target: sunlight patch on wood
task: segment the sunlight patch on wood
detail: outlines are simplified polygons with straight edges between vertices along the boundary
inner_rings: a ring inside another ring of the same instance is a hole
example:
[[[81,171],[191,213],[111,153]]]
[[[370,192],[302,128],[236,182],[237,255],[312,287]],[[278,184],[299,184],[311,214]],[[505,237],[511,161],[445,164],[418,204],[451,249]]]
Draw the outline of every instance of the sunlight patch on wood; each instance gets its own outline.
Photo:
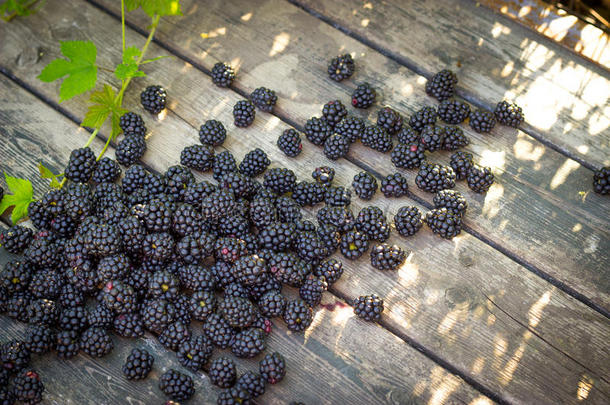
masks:
[[[370,19],[366,18],[365,18],[361,20],[361,26],[366,27],[369,25],[370,21]]]
[[[508,61],[510,62],[507,62],[500,73],[501,77],[507,77],[513,72],[514,66],[514,62],[512,61]]]
[[[512,381],[514,373],[516,370],[522,358],[525,351],[527,345],[527,341],[532,337],[532,333],[526,330],[523,335],[523,339],[519,346],[515,351],[507,363],[504,369],[501,373],[500,378],[500,383],[505,386],[509,384]]]
[[[251,12],[247,13],[243,15],[242,15],[240,19],[243,21],[249,21],[253,15],[253,13]]]
[[[477,398],[470,402],[469,405],[491,405],[494,403],[489,398],[485,397],[482,396],[482,397]]]
[[[464,319],[464,312],[463,308],[455,308],[446,314],[442,321],[439,324],[437,328],[437,332],[443,336],[447,336],[451,331],[457,322]]]
[[[496,151],[486,150],[482,152],[480,162],[479,160],[479,165],[485,166],[489,166],[493,169],[497,169],[504,170],[506,164],[506,160],[505,158],[506,152],[502,151]]]
[[[423,395],[429,383],[425,380],[419,380],[415,386],[413,390],[413,395],[417,397],[419,397]]]
[[[508,347],[508,343],[507,342],[500,334],[496,334],[494,338],[494,354],[498,359],[502,357],[505,354]]]
[[[539,323],[541,319],[542,312],[547,305],[550,301],[551,296],[552,292],[551,291],[547,291],[540,297],[536,303],[534,303],[528,312],[529,321],[529,325],[535,328]]]
[[[568,15],[567,16],[556,18],[548,24],[548,29],[547,29],[540,32],[545,32],[552,38],[558,41],[562,41],[569,32],[570,27],[574,26],[578,19],[576,16]]]
[[[585,374],[584,374],[578,384],[577,397],[578,401],[582,401],[588,398],[588,396],[592,388],[594,383],[592,379]]]
[[[290,41],[290,36],[291,35],[286,32],[282,32],[275,37],[274,40],[272,47],[269,53],[269,56],[272,57],[284,51],[285,49],[288,45]]]
[[[501,205],[502,199],[504,192],[504,187],[496,181],[485,195],[485,201],[483,205],[482,212],[483,215],[490,219],[496,217],[499,213],[502,207]]]
[[[527,5],[522,7],[521,7],[518,13],[518,15],[521,19],[522,18],[530,14],[532,10],[531,11],[531,6]]]
[[[578,223],[577,223],[573,226],[572,231],[572,232],[576,233],[581,231],[582,229],[582,224]]]
[[[386,299],[396,297],[395,301],[388,309],[392,319],[406,329],[408,329],[412,326],[411,321],[416,314],[419,307],[419,301],[414,297],[409,297],[405,300],[399,292],[395,291],[387,295]]]
[[[516,158],[520,160],[536,162],[540,160],[543,155],[545,151],[545,146],[523,133],[519,133],[516,141],[513,147],[513,151]]]
[[[550,183],[551,190],[554,190],[565,182],[568,176],[573,172],[579,169],[580,167],[579,163],[575,161],[570,159],[566,159],[562,166],[556,171]]]
[[[511,30],[507,27],[497,22],[495,22],[493,27],[491,31],[491,35],[495,38],[501,37],[499,36],[503,34],[508,36],[511,32]]]
[[[438,405],[445,404],[450,395],[457,389],[460,384],[460,380],[455,376],[451,374],[447,373],[446,375],[440,383],[440,386],[434,390],[433,394],[428,403],[430,405]]]
[[[209,32],[202,32],[200,35],[201,38],[206,39],[211,38],[215,38],[222,35],[226,35],[227,31],[227,27],[220,27],[216,29]]]
[[[397,270],[397,274],[399,279],[399,283],[401,287],[409,287],[415,284],[419,277],[419,272],[417,264],[413,263],[412,260],[414,255],[412,251],[405,261]]]
[[[482,371],[485,364],[485,359],[482,357],[477,357],[477,358],[473,364],[472,369],[472,373],[476,375],[480,374]]]
[[[366,2],[368,3],[364,3],[362,8],[365,9],[373,10],[373,6],[371,2]]]

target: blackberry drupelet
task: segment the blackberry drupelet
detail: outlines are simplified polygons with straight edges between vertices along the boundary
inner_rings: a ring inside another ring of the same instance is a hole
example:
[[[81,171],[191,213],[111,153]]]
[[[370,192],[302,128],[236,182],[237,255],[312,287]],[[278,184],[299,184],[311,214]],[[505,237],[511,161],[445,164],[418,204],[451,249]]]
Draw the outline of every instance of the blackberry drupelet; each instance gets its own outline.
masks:
[[[506,101],[500,101],[496,106],[494,113],[497,121],[504,125],[516,128],[520,126],[524,122],[524,117],[523,112],[521,107],[514,103],[510,103]]]
[[[334,130],[336,134],[341,135],[347,139],[351,143],[353,143],[360,139],[365,128],[365,124],[363,120],[357,117],[353,116],[348,116],[343,119],[335,126]]]
[[[50,326],[42,325],[29,326],[25,336],[25,344],[30,353],[39,354],[47,353],[55,347],[56,334]]]
[[[427,106],[422,108],[410,117],[409,121],[409,125],[416,131],[421,132],[426,125],[435,124],[437,117],[437,110],[433,107]]]
[[[406,253],[403,249],[396,245],[390,245],[385,243],[374,245],[370,253],[371,265],[378,270],[395,270],[405,262],[406,258]]]
[[[469,117],[470,113],[470,106],[463,102],[456,100],[448,99],[441,102],[438,107],[438,117],[446,123],[450,124],[455,125],[459,124],[463,122]]]
[[[211,71],[212,80],[214,84],[220,87],[229,87],[235,79],[236,75],[234,69],[229,65],[225,63],[221,62],[217,62],[213,67]]]
[[[205,172],[212,168],[214,160],[214,151],[212,147],[208,145],[190,145],[183,149],[180,156],[180,163],[185,166],[198,171]]]
[[[244,157],[242,161],[239,165],[239,172],[245,175],[250,177],[254,177],[264,172],[270,164],[271,162],[264,151],[260,148],[256,148],[248,152]]]
[[[309,306],[313,308],[317,306],[321,301],[323,292],[328,289],[328,284],[325,279],[321,277],[317,277],[312,274],[310,274],[299,289],[299,295]]]
[[[425,125],[421,132],[420,143],[427,151],[433,152],[439,150],[443,147],[445,140],[446,133],[443,127],[438,126],[434,125]]]
[[[408,189],[408,185],[407,180],[402,174],[398,172],[387,176],[382,180],[380,189],[385,197],[401,197],[407,195]]]
[[[361,139],[362,144],[368,147],[380,152],[385,153],[391,150],[393,146],[391,135],[385,131],[382,127],[376,125],[365,127]]]
[[[223,144],[226,138],[226,130],[224,126],[220,121],[214,120],[209,120],[200,126],[199,133],[199,138],[201,143],[205,145],[214,146],[219,146]]]
[[[276,194],[281,195],[292,191],[296,184],[296,177],[295,173],[291,170],[286,168],[273,168],[268,170],[265,174],[263,183],[264,187],[268,188],[275,192]]]
[[[283,319],[289,330],[297,332],[302,332],[308,328],[311,324],[313,319],[313,310],[306,302],[300,299],[298,299],[287,302],[283,315]]]
[[[323,106],[322,113],[323,117],[329,125],[333,128],[341,121],[347,116],[347,110],[345,106],[338,100],[334,100],[327,103]]]
[[[326,206],[317,211],[317,220],[319,224],[326,224],[335,226],[340,233],[344,233],[353,229],[355,224],[355,219],[351,210],[346,207],[340,207]]]
[[[466,152],[459,151],[452,154],[450,160],[450,165],[453,169],[456,175],[456,180],[462,180],[466,178],[470,170],[474,164],[473,159],[473,154]]]
[[[450,211],[457,215],[462,216],[465,214],[468,205],[466,199],[462,196],[460,192],[455,190],[441,190],[434,196],[433,201],[436,208],[446,208]]]
[[[420,137],[419,133],[409,126],[403,125],[402,129],[397,133],[397,138],[399,143],[405,144],[420,143]]]
[[[236,385],[237,389],[244,390],[250,394],[251,398],[255,398],[260,396],[264,394],[265,390],[265,379],[260,375],[256,374],[251,371],[247,371],[238,378]]]
[[[426,158],[425,153],[425,147],[417,142],[414,143],[406,144],[399,143],[394,149],[391,154],[392,163],[398,168],[402,168],[411,169],[420,167]]]
[[[253,358],[266,349],[265,336],[263,330],[258,328],[249,328],[237,333],[231,343],[231,350],[234,355],[239,358]]]
[[[361,200],[370,200],[374,195],[378,187],[376,179],[369,173],[363,171],[355,175],[352,182],[352,186],[355,192]]]
[[[355,64],[353,58],[350,54],[343,54],[332,59],[329,64],[327,70],[330,78],[338,82],[350,77],[351,77],[355,70]]]
[[[368,248],[369,241],[368,237],[364,234],[360,232],[356,231],[350,231],[342,236],[340,247],[340,251],[344,257],[350,260],[355,260],[362,256],[366,252]]]
[[[349,206],[351,202],[351,191],[341,186],[336,187],[332,186],[327,188],[326,189],[324,199],[327,206],[336,207],[342,207]]]
[[[94,152],[88,147],[75,149],[71,152],[68,164],[65,170],[65,177],[72,181],[79,183],[85,183],[89,181],[92,175],[96,165],[96,158]]]
[[[140,95],[140,100],[142,105],[145,110],[152,114],[159,114],[166,106],[167,94],[164,88],[160,86],[156,85],[152,85],[147,87]]]
[[[214,345],[222,349],[228,348],[235,335],[235,329],[231,327],[223,317],[218,314],[210,314],[203,324],[203,330],[206,335],[212,341]]]
[[[437,164],[423,163],[420,168],[416,177],[415,182],[418,187],[419,188],[428,192],[434,193],[444,189],[449,189],[455,187],[455,180],[456,176],[453,170],[450,166],[444,166]]]
[[[486,193],[489,189],[493,183],[495,178],[490,167],[485,167],[474,164],[469,170],[466,178],[468,185],[470,189],[477,193]]]
[[[313,273],[316,277],[324,278],[326,282],[330,285],[334,283],[339,280],[343,273],[343,268],[342,263],[336,259],[332,258],[321,263],[314,268]]]
[[[376,92],[374,88],[370,84],[365,82],[361,84],[356,88],[352,94],[351,102],[353,107],[358,108],[366,109],[370,107],[374,102],[376,98]]]
[[[387,222],[386,217],[381,209],[375,206],[368,206],[362,208],[357,216],[355,225],[357,230],[367,236],[369,240],[376,240],[380,242],[383,242],[389,238],[391,227]]]
[[[253,322],[255,314],[255,309],[253,305],[249,300],[238,297],[225,297],[218,307],[219,312],[221,313],[229,325],[235,328],[246,328]]]
[[[168,397],[177,401],[183,401],[192,397],[195,392],[194,384],[192,378],[173,369],[171,369],[160,376],[158,385],[160,390]]]
[[[437,208],[439,209],[434,209],[427,213],[425,219],[426,223],[434,233],[446,239],[451,239],[461,232],[461,217],[446,208]]]
[[[154,361],[154,358],[147,350],[143,349],[133,348],[122,367],[122,371],[125,377],[129,380],[141,380],[146,378],[152,369]]]
[[[152,332],[159,334],[176,318],[176,310],[174,305],[168,301],[163,299],[157,299],[144,302],[140,311],[140,314],[145,327]]]
[[[437,98],[440,102],[453,96],[455,91],[455,87],[458,81],[457,76],[451,71],[447,69],[444,69],[434,75],[431,79],[427,81],[425,88],[426,93],[431,96]]]
[[[286,373],[286,366],[284,357],[278,352],[273,352],[275,353],[265,355],[265,356],[259,363],[259,370],[261,375],[267,383],[274,384],[279,383],[284,377]]]
[[[181,343],[190,339],[191,337],[191,332],[190,327],[183,322],[179,320],[171,323],[162,331],[157,340],[168,350],[177,351]]]
[[[486,110],[479,109],[471,112],[470,117],[469,124],[472,129],[479,133],[487,133],[491,131],[494,127],[496,123],[495,115],[491,112]]]
[[[443,150],[451,151],[456,150],[469,144],[470,142],[469,138],[465,135],[461,128],[448,126],[443,128],[445,135],[444,141],[442,147]]]
[[[350,146],[350,142],[343,136],[338,134],[334,134],[329,137],[325,140],[323,150],[326,157],[332,160],[336,160],[347,155]]]
[[[116,148],[115,155],[117,162],[124,166],[128,167],[136,163],[144,154],[147,149],[147,146],[144,137],[136,135],[125,138],[119,142]]]
[[[255,106],[262,110],[266,112],[271,112],[276,104],[278,98],[276,94],[273,90],[263,87],[259,87],[251,93],[250,97]]]
[[[24,370],[15,377],[13,381],[13,393],[16,400],[27,405],[33,405],[42,402],[42,395],[44,390],[44,386],[40,379],[39,374],[32,370]]]
[[[322,166],[314,169],[312,173],[312,178],[317,182],[323,185],[330,185],[333,180],[335,175],[335,171],[333,168],[326,166]]]
[[[122,171],[117,161],[112,159],[108,157],[105,157],[98,161],[95,169],[92,175],[91,181],[96,184],[105,183],[112,183],[119,179]]]
[[[167,232],[148,234],[144,239],[142,247],[142,253],[147,257],[157,260],[164,260],[170,258],[173,253],[175,244],[173,237]]]
[[[333,134],[333,127],[329,124],[325,118],[313,117],[306,121],[304,128],[305,135],[308,140],[315,145],[319,146],[323,145],[327,138]]]
[[[604,195],[610,194],[610,167],[606,166],[599,169],[594,172],[593,181],[593,189],[596,193]]]
[[[227,388],[231,387],[235,384],[236,376],[236,368],[235,364],[232,360],[227,357],[219,357],[211,362],[209,368],[208,375],[212,383],[217,386],[221,388]]]
[[[351,302],[354,309],[354,313],[359,317],[367,321],[378,322],[381,318],[382,313],[384,309],[384,303],[382,299],[376,294],[361,296]]]
[[[144,121],[140,115],[134,112],[127,112],[120,117],[119,121],[119,125],[125,135],[129,135],[133,134],[138,135],[145,136],[147,131]]]
[[[213,349],[213,345],[209,338],[203,335],[189,340],[183,341],[179,346],[177,353],[177,358],[182,366],[194,372],[201,370],[211,356]]]
[[[276,317],[282,315],[287,301],[285,297],[280,292],[276,291],[271,291],[266,293],[262,296],[258,302],[258,306],[261,311],[263,315],[270,317]]]
[[[77,331],[58,331],[56,338],[56,343],[55,348],[57,352],[58,357],[65,359],[69,359],[75,357],[78,353],[80,349],[80,339]]]
[[[98,327],[90,327],[81,334],[80,341],[80,347],[84,352],[93,357],[102,357],[108,354],[113,348],[113,342],[109,334],[105,329]]]
[[[299,287],[301,286],[306,275],[309,273],[310,269],[307,264],[293,253],[285,253],[282,252],[271,255],[268,261],[268,267],[271,274],[280,282],[295,287]]]
[[[294,128],[290,128],[283,131],[282,135],[280,135],[277,141],[277,146],[286,156],[291,157],[296,157],[301,153],[302,149],[302,145],[301,138],[298,132]]]
[[[140,315],[136,313],[131,313],[129,314],[120,314],[114,319],[113,324],[113,328],[114,332],[120,336],[128,338],[139,338],[144,336],[144,325]]]
[[[29,228],[24,227],[19,225],[15,225],[5,230],[0,233],[0,245],[4,247],[7,252],[14,254],[20,254],[28,246],[34,235],[33,231]]]
[[[394,217],[394,221],[395,227],[397,231],[401,236],[406,237],[411,236],[418,232],[421,228],[423,224],[423,216],[421,212],[417,207],[411,206],[404,206],[399,209]]]
[[[248,100],[240,100],[234,105],[233,110],[234,124],[238,127],[246,127],[252,124],[255,118],[255,108],[253,104]]]
[[[377,120],[377,125],[383,128],[391,135],[395,134],[401,130],[403,123],[403,119],[401,115],[396,111],[389,107],[384,107],[378,111]]]

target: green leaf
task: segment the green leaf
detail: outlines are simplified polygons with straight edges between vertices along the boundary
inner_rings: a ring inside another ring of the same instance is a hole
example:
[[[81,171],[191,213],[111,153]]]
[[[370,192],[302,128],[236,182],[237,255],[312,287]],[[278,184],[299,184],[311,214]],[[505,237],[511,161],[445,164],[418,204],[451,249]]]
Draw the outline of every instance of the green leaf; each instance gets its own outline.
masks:
[[[128,64],[133,63],[140,57],[142,53],[140,49],[134,46],[130,47],[128,47],[123,54],[123,63]]]
[[[46,66],[38,77],[42,81],[47,82],[51,82],[67,76],[63,81],[60,88],[60,103],[77,95],[81,94],[94,88],[97,80],[97,66],[95,66],[97,50],[95,44],[91,41],[63,41],[61,44],[61,52],[68,59],[56,59],[52,61]]]
[[[127,11],[130,12],[138,8],[141,4],[141,0],[125,0],[124,3]]]
[[[64,174],[55,174],[41,162],[40,162],[38,166],[41,178],[46,179],[50,179],[50,186],[53,188],[57,188],[57,189],[61,188],[61,185],[58,178]]]
[[[117,66],[114,73],[116,77],[120,80],[125,80],[129,78],[136,77],[141,77],[145,76],[145,73],[139,70],[137,64],[133,63],[128,64],[122,63]]]
[[[96,128],[100,128],[104,123],[110,114],[112,117],[112,131],[111,136],[115,136],[120,133],[119,118],[128,111],[120,107],[118,99],[116,101],[116,92],[109,86],[105,84],[103,90],[97,91],[92,93],[90,99],[91,105],[81,125]]]
[[[29,180],[12,177],[5,173],[5,180],[8,187],[12,194],[6,194],[0,203],[0,214],[4,213],[8,208],[13,207],[13,211],[11,217],[13,224],[16,224],[19,220],[27,215],[27,209],[29,205],[33,200],[33,189],[32,184]]]
[[[140,0],[139,3],[142,8],[151,18],[156,15],[163,16],[178,15],[182,15],[180,4],[179,0]]]
[[[0,16],[4,17],[10,17],[13,13],[17,16],[26,16],[32,14],[37,10],[35,8],[31,8],[37,3],[30,0],[8,0],[1,4],[0,5]],[[8,18],[4,19],[8,21]]]

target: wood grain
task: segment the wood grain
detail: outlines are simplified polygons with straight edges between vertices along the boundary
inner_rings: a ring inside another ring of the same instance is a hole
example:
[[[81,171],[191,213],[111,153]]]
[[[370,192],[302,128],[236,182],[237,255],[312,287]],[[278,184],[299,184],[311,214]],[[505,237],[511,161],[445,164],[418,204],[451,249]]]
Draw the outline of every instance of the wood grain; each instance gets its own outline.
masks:
[[[399,404],[427,402],[437,397],[447,402],[462,403],[480,400],[482,404],[492,404],[490,400],[380,326],[363,322],[355,318],[350,307],[332,295],[326,294],[324,308],[317,312],[313,324],[305,335],[288,332],[281,321],[277,321],[268,343],[268,350],[281,352],[287,359],[288,374],[285,380],[275,386],[270,387],[260,403],[283,404],[291,400],[327,404],[349,401],[349,403],[392,403]],[[177,368],[183,372],[174,355],[160,346],[152,336],[147,334],[146,338],[131,341],[113,336],[115,348],[110,355],[100,360],[95,360],[83,354],[70,361],[58,361],[53,354],[34,359],[33,366],[40,372],[47,390],[45,396],[47,403],[64,404],[79,404],[92,403],[113,404],[120,403],[143,404],[158,403],[162,395],[157,387],[158,376],[169,368]],[[15,158],[15,164],[23,168],[22,176],[35,179],[40,149],[47,143],[54,146],[45,150],[48,163],[62,168],[67,152],[83,144],[88,136],[83,130],[0,75],[0,90],[4,96],[0,103],[0,111],[11,113],[4,115],[3,123],[8,129],[8,140],[12,142],[14,129],[19,127],[34,147],[22,150]],[[135,346],[149,349],[156,359],[153,373],[145,381],[129,382],[122,377],[120,368],[129,351]],[[197,396],[188,403],[214,404],[218,390],[212,387],[206,375],[189,373],[196,380]],[[23,336],[25,326],[0,315],[1,341]],[[238,360],[238,371],[256,370],[259,358],[247,361]],[[0,267],[11,256],[0,250]],[[201,323],[193,322],[192,327],[195,334],[201,333]],[[100,151],[102,144],[97,140],[92,148]],[[217,351],[213,356],[232,355],[224,351]],[[168,127],[163,123],[154,127],[164,130]],[[409,373],[404,373],[404,364],[409,364]],[[37,119],[23,119],[29,113]],[[2,166],[1,170],[11,170],[13,166]],[[4,157],[6,150],[0,150],[0,156]]]

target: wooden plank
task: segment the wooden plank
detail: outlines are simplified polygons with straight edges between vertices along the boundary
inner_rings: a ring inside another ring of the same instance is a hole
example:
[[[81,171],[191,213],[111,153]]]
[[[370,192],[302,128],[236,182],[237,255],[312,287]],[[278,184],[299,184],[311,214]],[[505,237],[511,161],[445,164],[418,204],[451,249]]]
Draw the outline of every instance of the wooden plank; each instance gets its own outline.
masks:
[[[383,98],[380,103],[388,104],[407,116],[432,101],[423,90],[425,79],[369,48],[342,34],[299,9],[280,0],[263,0],[256,3],[241,1],[228,8],[221,1],[209,2],[204,10],[192,2],[184,2],[185,18],[167,21],[159,26],[158,39],[169,47],[207,69],[219,60],[232,61],[239,69],[239,78],[234,85],[245,94],[264,84],[279,91],[278,116],[302,125],[309,117],[320,114],[322,104],[337,97],[347,103],[354,83],[336,84],[327,79],[326,66],[330,56],[350,49],[361,59],[355,81],[368,81],[381,91]],[[610,308],[610,271],[607,264],[610,259],[609,212],[605,197],[590,192],[592,173],[584,167],[534,140],[523,132],[498,126],[491,135],[482,135],[465,128],[473,143],[468,148],[479,162],[493,167],[498,183],[484,196],[472,193],[462,181],[455,187],[467,197],[470,207],[465,223],[477,234],[501,247],[504,251],[549,275],[584,296],[607,313]],[[358,144],[349,151],[351,158],[386,175],[396,171],[389,158]],[[144,13],[129,14],[128,18],[144,30],[147,25]],[[432,160],[448,163],[450,153],[440,152],[432,155]],[[412,193],[431,202],[431,195],[412,186]],[[354,113],[375,120],[376,111]],[[106,6],[116,11],[116,2],[100,0]],[[409,180],[413,183],[416,171],[408,171]],[[317,35],[310,35],[311,27],[315,27]]]
[[[462,372],[516,402],[529,401],[536,398],[543,402],[576,400],[579,383],[584,375],[592,375],[593,383],[587,400],[601,403],[606,396],[607,355],[604,342],[608,326],[605,318],[544,282],[493,249],[467,234],[452,242],[441,242],[428,231],[423,231],[406,245],[415,252],[408,265],[395,275],[376,272],[363,260],[346,264],[346,275],[336,286],[337,293],[350,298],[365,292],[382,291],[389,309],[385,323],[401,334],[411,337],[457,367]],[[166,83],[170,94],[181,94],[179,99],[171,98],[169,111],[159,123],[148,120],[147,125],[152,131],[146,161],[162,170],[175,161],[183,146],[198,141],[195,127],[205,119],[215,117],[227,124],[230,135],[225,145],[239,157],[256,145],[265,149],[276,166],[280,161],[291,166],[303,177],[309,172],[302,168],[328,162],[338,168],[338,182],[345,184],[358,169],[348,162],[330,163],[312,148],[306,148],[302,156],[289,162],[277,151],[268,135],[271,130],[278,135],[285,126],[276,118],[259,113],[252,128],[239,129],[230,124],[231,107],[237,99],[234,93],[211,86],[209,79],[197,72],[189,65],[173,59],[164,59],[146,79],[135,82],[140,87],[153,82]],[[40,26],[56,20],[52,12],[81,21],[92,20],[90,7],[74,8],[68,4],[37,15]],[[39,66],[32,66],[19,73],[32,84]],[[96,26],[106,26],[105,33],[117,29],[102,16],[96,15]],[[85,109],[79,102],[67,102],[66,107],[81,115]],[[126,106],[137,106],[137,91],[127,93]],[[113,53],[115,38],[104,36],[101,40],[108,45],[104,52]],[[19,37],[27,38],[34,37],[29,27],[20,27]],[[388,213],[395,212],[397,205],[407,201],[386,201]],[[478,357],[472,347],[478,348],[485,356]],[[129,42],[134,42],[133,31],[128,31]],[[354,201],[354,210],[362,206],[361,201]],[[39,86],[39,90],[52,94],[45,86]],[[161,51],[153,46],[152,53],[158,55]],[[101,60],[109,60],[111,56],[104,53]]]
[[[281,352],[287,359],[288,376],[282,383],[269,388],[262,400],[267,404],[283,404],[291,400],[329,404],[343,401],[373,403],[381,403],[392,397],[401,403],[412,402],[427,402],[437,397],[458,403],[477,401],[487,405],[493,403],[459,378],[451,374],[397,337],[379,326],[361,321],[354,317],[350,307],[330,294],[326,294],[324,309],[317,312],[313,325],[305,335],[288,332],[282,321],[277,321],[268,343],[268,350]],[[93,397],[97,403],[115,403],[129,397],[130,403],[143,404],[157,403],[162,396],[156,386],[159,374],[170,367],[179,367],[175,356],[161,347],[151,335],[132,342],[114,337],[116,349],[108,356],[98,362],[82,354],[72,361],[56,361],[51,354],[35,360],[34,367],[40,371],[47,390],[47,398],[50,403],[89,403]],[[89,136],[86,132],[0,75],[0,91],[4,96],[0,102],[3,126],[8,130],[7,144],[13,144],[15,131],[19,132],[31,147],[23,148],[12,163],[23,168],[21,175],[31,178],[38,176],[36,167],[41,148],[45,151],[48,162],[55,167],[62,167],[70,151],[84,143]],[[133,383],[124,380],[119,369],[133,345],[149,348],[155,357],[155,371],[147,380]],[[191,374],[197,383],[197,396],[191,403],[215,403],[217,388],[212,388],[205,374]],[[165,122],[152,125],[154,136],[160,137],[161,133],[179,134],[191,129],[170,112]],[[2,315],[0,319],[0,328],[7,331],[2,337],[2,341],[23,335],[24,327]],[[162,169],[169,165],[167,155],[147,155],[147,163],[160,160],[157,168]],[[237,362],[239,371],[257,368],[258,359]],[[193,330],[196,335],[201,332],[201,323],[193,322]],[[7,253],[0,249],[0,261],[9,259]],[[97,140],[92,147],[97,151],[101,150],[102,142]],[[3,161],[8,152],[2,148],[0,155]],[[403,371],[404,364],[409,364],[409,374]],[[10,170],[12,165],[1,169]]]

